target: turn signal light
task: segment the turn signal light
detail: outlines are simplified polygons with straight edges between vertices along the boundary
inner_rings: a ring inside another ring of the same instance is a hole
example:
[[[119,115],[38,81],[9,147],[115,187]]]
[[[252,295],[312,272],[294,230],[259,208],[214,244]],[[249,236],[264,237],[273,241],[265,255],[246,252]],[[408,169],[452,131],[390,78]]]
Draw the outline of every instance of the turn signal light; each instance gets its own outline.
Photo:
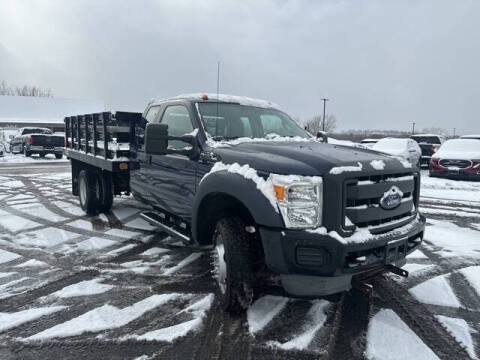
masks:
[[[203,101],[204,100],[208,100],[208,95],[204,94],[202,96]]]
[[[285,188],[282,186],[274,185],[274,189],[276,196],[277,199],[283,201],[285,197]]]
[[[28,144],[33,144],[33,138],[29,136],[28,137]]]
[[[120,163],[119,165],[119,169],[122,170],[127,170],[128,168],[128,164],[126,163]]]

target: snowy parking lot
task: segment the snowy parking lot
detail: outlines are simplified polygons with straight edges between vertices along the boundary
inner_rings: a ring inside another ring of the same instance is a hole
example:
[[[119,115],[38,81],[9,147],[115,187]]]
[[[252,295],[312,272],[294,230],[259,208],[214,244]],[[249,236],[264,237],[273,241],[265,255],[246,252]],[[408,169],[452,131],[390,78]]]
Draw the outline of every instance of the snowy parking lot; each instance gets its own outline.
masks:
[[[139,217],[144,205],[128,197],[116,199],[112,213],[86,218],[72,194],[68,167],[55,167],[38,171],[0,170],[0,359],[74,359],[241,358],[293,358],[444,359],[477,358],[480,346],[480,183],[429,178],[426,172],[422,174],[421,210],[428,217],[424,245],[409,256],[405,269],[411,274],[407,280],[392,274],[373,282],[374,291],[370,296],[356,291],[326,299],[308,300],[292,299],[277,290],[259,297],[244,317],[232,317],[221,310],[216,300],[209,249],[188,247],[160,232]]]

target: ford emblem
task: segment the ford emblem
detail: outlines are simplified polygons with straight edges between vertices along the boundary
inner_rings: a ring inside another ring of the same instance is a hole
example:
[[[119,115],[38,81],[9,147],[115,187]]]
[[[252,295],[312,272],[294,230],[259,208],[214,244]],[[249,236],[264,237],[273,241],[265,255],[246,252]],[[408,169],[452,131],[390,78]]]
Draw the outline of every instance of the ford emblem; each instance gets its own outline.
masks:
[[[395,208],[399,206],[400,205],[402,201],[403,195],[402,191],[396,186],[392,186],[381,198],[379,203],[382,208],[386,210],[390,210]]]

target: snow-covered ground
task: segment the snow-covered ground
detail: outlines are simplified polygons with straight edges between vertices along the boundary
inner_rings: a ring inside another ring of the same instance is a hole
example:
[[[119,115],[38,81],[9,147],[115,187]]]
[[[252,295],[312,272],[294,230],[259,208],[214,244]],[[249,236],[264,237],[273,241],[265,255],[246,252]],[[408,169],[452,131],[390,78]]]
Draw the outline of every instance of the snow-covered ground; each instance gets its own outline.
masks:
[[[89,344],[75,347],[78,351],[90,351],[92,358],[108,358],[114,355],[118,358],[206,358],[214,355],[223,358],[233,358],[245,351],[253,358],[317,358],[327,351],[333,334],[339,337],[336,315],[342,306],[337,299],[299,300],[280,294],[261,294],[243,318],[225,316],[216,299],[208,249],[192,249],[165,235],[138,217],[145,206],[129,197],[116,199],[112,213],[88,218],[79,208],[77,199],[70,195],[70,174],[53,172],[48,174],[0,175],[0,341],[20,350],[11,358],[76,358],[67,344]],[[480,339],[480,184],[427,178],[423,173],[421,210],[428,214],[424,245],[408,257],[405,269],[411,273],[408,280],[392,275],[387,280],[402,290],[407,306],[425,306],[433,320],[464,348],[469,357],[476,358]],[[354,348],[360,347],[367,359],[440,359],[442,352],[393,304],[374,297],[358,335],[362,341],[345,339]],[[353,319],[344,321],[354,327],[356,314],[346,314]]]
[[[62,162],[69,162],[64,156],[62,159],[56,159],[53,154],[48,154],[44,156],[46,157],[41,157],[37,154],[33,154],[29,157],[25,157],[24,154],[16,154],[8,153],[4,152],[4,156],[0,158],[0,164],[4,164],[6,163],[10,164],[25,163],[39,163]]]

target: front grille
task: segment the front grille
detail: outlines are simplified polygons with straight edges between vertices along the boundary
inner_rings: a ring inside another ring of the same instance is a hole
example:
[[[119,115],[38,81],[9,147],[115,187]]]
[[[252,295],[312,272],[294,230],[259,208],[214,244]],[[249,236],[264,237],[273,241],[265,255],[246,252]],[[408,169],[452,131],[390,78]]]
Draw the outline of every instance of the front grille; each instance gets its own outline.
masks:
[[[459,160],[445,159],[441,159],[439,162],[440,165],[444,167],[454,167],[463,169],[471,167],[472,164],[471,161],[467,160]]]
[[[348,230],[356,227],[369,227],[374,228],[376,233],[381,232],[383,228],[388,226],[388,230],[403,225],[405,222],[401,220],[409,221],[416,211],[418,197],[417,195],[419,182],[416,174],[408,173],[401,173],[397,174],[391,174],[360,177],[346,180],[344,188],[345,193],[344,228]],[[392,209],[388,209],[381,206],[380,201],[384,195],[394,186],[400,190],[402,194],[400,204]]]

